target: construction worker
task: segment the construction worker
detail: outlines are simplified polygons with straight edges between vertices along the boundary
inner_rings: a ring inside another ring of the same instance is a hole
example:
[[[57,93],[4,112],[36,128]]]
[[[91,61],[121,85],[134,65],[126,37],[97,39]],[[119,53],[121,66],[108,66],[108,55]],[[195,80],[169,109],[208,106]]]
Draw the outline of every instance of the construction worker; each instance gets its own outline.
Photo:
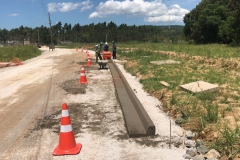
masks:
[[[112,56],[113,54],[113,59],[116,59],[116,43],[113,41],[112,40],[113,45],[112,46],[113,52]]]
[[[96,62],[98,62],[98,57],[101,61],[102,60],[101,51],[101,45],[102,41],[100,44],[96,45],[95,44],[96,49],[95,54],[96,58]]]
[[[109,43],[105,42],[104,49],[104,51],[108,51],[108,47],[109,49],[108,45],[108,44]]]

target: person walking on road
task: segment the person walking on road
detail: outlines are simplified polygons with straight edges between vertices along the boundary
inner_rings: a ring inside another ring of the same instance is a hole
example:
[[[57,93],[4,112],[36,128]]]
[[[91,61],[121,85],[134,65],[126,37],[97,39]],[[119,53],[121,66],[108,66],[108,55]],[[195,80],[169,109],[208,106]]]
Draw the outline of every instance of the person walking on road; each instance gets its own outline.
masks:
[[[112,45],[113,51],[113,59],[116,59],[116,43],[113,41],[112,40],[113,46]]]
[[[98,57],[101,61],[102,60],[101,51],[101,43],[97,45],[95,45],[96,49],[95,54],[96,58],[96,62],[98,62]]]

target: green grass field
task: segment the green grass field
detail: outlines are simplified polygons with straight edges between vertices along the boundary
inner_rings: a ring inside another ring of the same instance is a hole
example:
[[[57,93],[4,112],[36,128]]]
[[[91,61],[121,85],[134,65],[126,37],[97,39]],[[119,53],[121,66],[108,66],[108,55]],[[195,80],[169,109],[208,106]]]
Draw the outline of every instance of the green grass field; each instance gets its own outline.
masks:
[[[175,44],[169,43],[152,44],[148,43],[137,43],[133,42],[128,44],[118,44],[117,56],[129,62],[125,65],[125,69],[133,75],[138,77],[143,85],[144,90],[162,101],[166,102],[167,105],[163,106],[164,110],[170,114],[174,118],[182,118],[181,126],[186,129],[189,129],[198,133],[198,138],[204,139],[210,147],[217,149],[221,152],[222,155],[230,153],[230,157],[235,157],[239,152],[240,136],[240,132],[238,124],[240,123],[240,102],[240,76],[239,72],[240,66],[240,47],[231,47],[224,45],[217,44],[205,45],[191,45],[184,43]],[[200,80],[219,85],[220,90],[216,92],[195,94],[184,91],[180,88],[180,85]],[[151,63],[151,61],[163,61],[169,59],[180,62],[180,64],[170,64],[156,65]],[[160,81],[164,81],[169,83],[170,87],[166,87],[161,84]],[[231,123],[227,121],[231,116]],[[219,135],[216,137],[212,136],[214,135]]]

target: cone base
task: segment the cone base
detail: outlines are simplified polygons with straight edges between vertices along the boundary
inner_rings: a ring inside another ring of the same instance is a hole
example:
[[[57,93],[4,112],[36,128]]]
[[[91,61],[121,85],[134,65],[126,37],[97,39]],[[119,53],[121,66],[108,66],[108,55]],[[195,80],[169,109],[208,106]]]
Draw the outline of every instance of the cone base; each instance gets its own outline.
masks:
[[[87,84],[89,83],[85,80],[81,80],[80,79],[79,84]]]
[[[88,82],[79,82],[79,84],[88,84]]]
[[[82,145],[81,143],[77,143],[75,148],[68,150],[61,150],[59,147],[59,145],[55,148],[52,154],[55,156],[64,155],[73,155],[77,154],[81,151]]]

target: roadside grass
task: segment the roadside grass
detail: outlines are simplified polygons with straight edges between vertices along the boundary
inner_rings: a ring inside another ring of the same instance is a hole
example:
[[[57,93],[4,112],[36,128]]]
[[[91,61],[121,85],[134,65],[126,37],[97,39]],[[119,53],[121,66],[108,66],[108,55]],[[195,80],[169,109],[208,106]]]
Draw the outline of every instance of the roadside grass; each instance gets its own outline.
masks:
[[[191,45],[186,42],[179,42],[178,44],[168,43],[134,43],[128,42],[130,43],[121,43],[117,45],[122,47],[120,48],[126,48],[145,49],[151,50],[166,51],[172,51],[178,53],[184,53],[190,56],[201,56],[209,58],[227,58],[225,59],[231,58],[240,57],[239,52],[240,54],[240,48],[238,47],[232,47],[222,44],[218,44],[198,45]]]
[[[7,62],[11,61],[15,59],[18,59],[22,61],[35,57],[41,54],[41,52],[36,46],[32,45],[25,45],[23,46],[9,46],[1,47],[0,50],[0,61]]]
[[[216,139],[215,143],[212,143],[212,147],[215,148],[220,151],[226,155],[228,159],[232,159],[232,158],[236,157],[236,156],[240,151],[239,144],[240,146],[240,128],[237,124],[235,128],[231,128],[225,123],[223,127],[219,128],[219,133],[220,136]],[[225,146],[224,148],[222,147]]]
[[[117,53],[120,58],[128,61],[124,68],[133,75],[138,77],[143,85],[143,89],[160,100],[165,102],[167,104],[163,110],[170,113],[168,114],[174,118],[181,117],[184,123],[180,124],[183,128],[198,132],[198,138],[202,139],[210,145],[210,141],[215,143],[210,146],[215,146],[220,152],[222,155],[227,154],[232,158],[238,154],[240,154],[239,145],[240,139],[239,128],[236,124],[226,123],[227,117],[231,116],[233,112],[239,110],[239,106],[233,106],[230,104],[239,104],[240,92],[240,76],[238,72],[239,64],[234,61],[240,61],[239,47],[229,47],[225,45],[214,44],[208,45],[190,45],[186,43],[175,44],[169,43],[162,43],[158,44],[154,43],[131,43],[124,44],[118,44],[119,48]],[[200,80],[219,85],[220,88],[218,92],[206,93],[208,92],[195,94],[184,91],[180,88],[180,85],[192,82],[198,81]],[[168,64],[156,65],[149,62],[153,61],[161,61],[171,59],[175,61],[180,61],[180,64]],[[170,87],[166,87],[161,84],[160,81],[164,81],[170,84]],[[236,123],[240,123],[240,117],[235,118]],[[220,134],[216,137],[212,136],[217,132]],[[224,123],[229,124],[225,126],[222,125]],[[220,123],[222,128],[219,128]]]

